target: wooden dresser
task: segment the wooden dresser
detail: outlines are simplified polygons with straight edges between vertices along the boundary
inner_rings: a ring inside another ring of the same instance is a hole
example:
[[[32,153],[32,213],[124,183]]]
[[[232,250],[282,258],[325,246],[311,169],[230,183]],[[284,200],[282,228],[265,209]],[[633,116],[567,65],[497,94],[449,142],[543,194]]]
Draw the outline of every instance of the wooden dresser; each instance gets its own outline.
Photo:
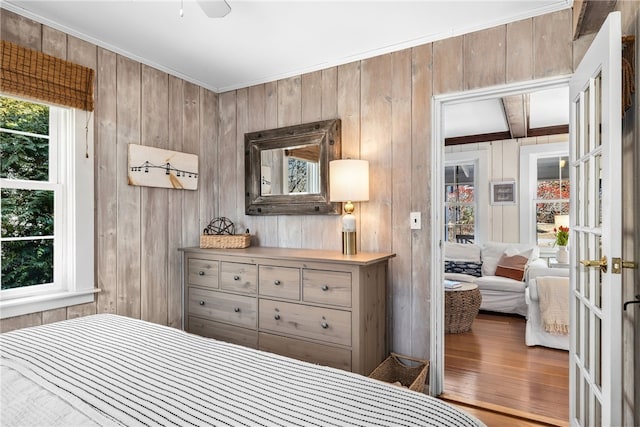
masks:
[[[386,308],[388,261],[395,254],[377,253],[364,253],[348,256],[332,251],[258,247],[243,249],[211,249],[189,248],[181,249],[183,256],[184,328],[190,332],[307,361],[368,375],[388,354]]]

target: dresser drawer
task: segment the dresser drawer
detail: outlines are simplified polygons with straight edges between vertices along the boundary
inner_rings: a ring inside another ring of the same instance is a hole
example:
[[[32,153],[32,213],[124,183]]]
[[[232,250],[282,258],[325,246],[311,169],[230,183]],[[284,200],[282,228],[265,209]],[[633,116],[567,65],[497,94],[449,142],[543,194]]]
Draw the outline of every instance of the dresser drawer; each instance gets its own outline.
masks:
[[[256,298],[206,290],[190,287],[188,291],[188,314],[204,318],[233,324],[250,328],[256,328],[257,309]]]
[[[191,285],[201,286],[211,288],[218,288],[218,261],[190,258],[188,262],[188,284]]]
[[[259,349],[316,364],[351,371],[351,351],[346,349],[317,343],[308,342],[293,338],[279,336],[267,333],[259,333]]]
[[[319,307],[306,306],[299,304],[261,299],[259,305],[260,310],[259,319],[259,329],[293,335],[350,346],[351,342],[351,312]]]
[[[257,348],[258,342],[258,335],[256,330],[252,330],[217,322],[212,321],[196,317],[189,316],[188,321],[188,331],[199,335],[237,344],[253,348]]]
[[[300,300],[300,268],[269,266],[260,265],[259,270],[259,294],[262,296],[269,296],[286,299],[295,300]]]
[[[352,291],[351,274],[347,272],[340,272],[319,270],[303,269],[303,301],[324,304],[347,307],[351,307],[351,299]]]
[[[256,293],[257,287],[257,266],[253,264],[249,264],[226,262],[221,262],[220,287],[221,289],[239,292],[250,293]]]

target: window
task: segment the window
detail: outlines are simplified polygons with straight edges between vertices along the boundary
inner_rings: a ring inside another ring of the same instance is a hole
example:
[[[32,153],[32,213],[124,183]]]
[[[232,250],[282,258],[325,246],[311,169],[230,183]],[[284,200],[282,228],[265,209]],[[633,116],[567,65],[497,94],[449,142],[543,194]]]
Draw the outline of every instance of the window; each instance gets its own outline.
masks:
[[[479,243],[485,240],[486,232],[487,189],[488,183],[485,178],[487,151],[471,151],[463,152],[445,153],[444,185],[445,207],[445,239],[450,242],[471,243]]]
[[[83,111],[52,106],[0,95],[0,254],[0,304],[2,318],[92,301],[94,289],[93,276],[93,157],[90,151],[92,135],[84,130],[91,127],[84,117],[76,127],[76,119],[89,114]]]
[[[475,181],[475,168],[474,164],[461,164],[459,165],[445,166],[445,236],[447,241],[466,240],[472,240],[475,235],[475,231],[476,203],[474,195]]]
[[[538,245],[542,250],[553,247],[555,239],[553,230],[558,224],[567,225],[565,221],[569,213],[569,205],[570,189],[568,147],[568,143],[553,143],[527,146],[521,147],[521,190],[522,194],[521,219],[521,241]]]

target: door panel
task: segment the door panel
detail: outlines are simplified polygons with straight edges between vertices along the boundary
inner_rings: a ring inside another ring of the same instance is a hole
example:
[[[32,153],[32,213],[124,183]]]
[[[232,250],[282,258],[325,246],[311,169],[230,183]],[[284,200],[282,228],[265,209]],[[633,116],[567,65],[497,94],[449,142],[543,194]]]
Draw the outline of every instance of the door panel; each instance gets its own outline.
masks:
[[[621,86],[621,44],[620,13],[611,13],[570,81],[571,117],[571,182],[575,182],[571,196],[572,213],[571,236],[571,330],[572,336],[570,352],[570,424],[576,426],[620,425],[621,421],[621,339],[622,335],[621,312],[621,275],[612,273],[611,260],[621,255]],[[606,261],[607,268],[600,266]]]

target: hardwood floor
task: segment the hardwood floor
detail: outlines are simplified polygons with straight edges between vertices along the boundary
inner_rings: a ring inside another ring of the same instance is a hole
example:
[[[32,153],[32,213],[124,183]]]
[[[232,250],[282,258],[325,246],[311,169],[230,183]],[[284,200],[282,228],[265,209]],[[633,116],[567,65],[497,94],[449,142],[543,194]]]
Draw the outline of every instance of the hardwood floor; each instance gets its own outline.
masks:
[[[471,407],[487,408],[492,413],[505,412],[521,419],[537,420],[540,424],[533,425],[567,425],[569,393],[568,352],[542,347],[526,347],[525,342],[525,319],[521,317],[481,313],[474,321],[472,330],[466,333],[445,335],[445,392],[441,398]],[[512,425],[529,425],[531,424],[508,424]]]

